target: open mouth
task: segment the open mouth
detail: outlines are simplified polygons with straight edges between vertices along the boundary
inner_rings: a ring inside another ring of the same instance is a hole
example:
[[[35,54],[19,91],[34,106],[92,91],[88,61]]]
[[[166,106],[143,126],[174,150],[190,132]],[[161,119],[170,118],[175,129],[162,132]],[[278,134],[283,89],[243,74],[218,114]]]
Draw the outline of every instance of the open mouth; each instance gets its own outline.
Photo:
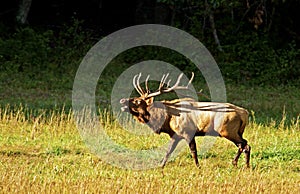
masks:
[[[121,107],[121,111],[124,112],[129,112],[129,107],[125,105],[126,106]]]

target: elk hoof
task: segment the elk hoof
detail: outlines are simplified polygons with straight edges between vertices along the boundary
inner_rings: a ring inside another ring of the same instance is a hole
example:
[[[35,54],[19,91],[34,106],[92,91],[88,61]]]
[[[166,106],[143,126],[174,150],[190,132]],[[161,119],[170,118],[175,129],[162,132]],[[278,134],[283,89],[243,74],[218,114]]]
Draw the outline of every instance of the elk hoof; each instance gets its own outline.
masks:
[[[237,161],[233,160],[232,163],[233,166],[236,167],[237,167]]]

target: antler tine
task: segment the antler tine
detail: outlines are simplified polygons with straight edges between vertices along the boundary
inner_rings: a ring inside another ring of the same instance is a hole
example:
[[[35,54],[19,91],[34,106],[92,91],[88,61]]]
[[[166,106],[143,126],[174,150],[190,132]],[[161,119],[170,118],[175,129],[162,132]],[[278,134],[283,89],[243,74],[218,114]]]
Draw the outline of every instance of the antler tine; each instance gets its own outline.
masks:
[[[197,95],[199,95],[200,97],[200,95],[204,97],[209,100],[211,100],[210,97],[203,93],[202,92],[202,88],[198,93],[197,91]]]
[[[190,85],[194,78],[194,72],[192,72],[192,75],[186,87],[188,87]]]
[[[170,78],[169,81],[167,83],[167,87],[169,87],[171,80]]]
[[[149,88],[148,87],[148,81],[150,77],[150,75],[148,75],[145,81],[146,93],[147,94],[151,93],[150,92]]]
[[[160,84],[158,90],[162,90],[160,89],[162,88],[164,84],[163,83],[165,82],[163,82],[166,75],[164,73],[161,79]]]
[[[165,84],[167,79],[169,75],[169,74],[168,72],[164,80],[164,84]]]
[[[137,86],[141,92],[143,96],[145,93],[145,91],[141,88],[140,83],[141,73],[139,73],[139,75],[137,79]]]
[[[136,90],[141,96],[144,95],[143,91],[140,90],[139,84],[137,85],[138,82],[136,82],[136,78],[139,76],[140,78],[141,74],[140,72],[139,74],[135,75],[133,79],[133,85]],[[139,78],[138,79],[139,81]]]
[[[165,74],[167,75],[164,74],[161,80],[160,85],[158,90],[161,90],[165,84],[167,79],[169,75],[169,73]]]

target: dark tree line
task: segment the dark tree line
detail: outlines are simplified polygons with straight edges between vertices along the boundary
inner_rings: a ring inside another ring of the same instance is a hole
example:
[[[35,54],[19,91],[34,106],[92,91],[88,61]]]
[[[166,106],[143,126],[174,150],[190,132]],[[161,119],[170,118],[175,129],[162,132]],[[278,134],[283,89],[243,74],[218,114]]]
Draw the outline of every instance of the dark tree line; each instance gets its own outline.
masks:
[[[7,25],[58,25],[69,20],[73,17],[84,20],[89,27],[109,32],[131,25],[143,23],[157,23],[175,26],[182,28],[188,28],[199,23],[203,28],[210,27],[217,43],[220,47],[217,31],[223,31],[224,28],[234,28],[233,32],[243,31],[245,26],[251,26],[250,30],[260,30],[283,39],[287,38],[300,41],[300,28],[299,15],[300,1],[296,0],[241,0],[230,1],[222,0],[205,0],[201,1],[195,0],[131,0],[127,1],[117,0],[45,0],[41,1],[35,0],[12,0],[10,1],[1,1],[0,6],[0,19]]]
[[[56,48],[57,53],[62,48],[66,51],[66,47],[86,47],[87,40],[95,35],[97,40],[101,37],[122,28],[138,24],[153,23],[170,25],[189,32],[205,44],[213,54],[225,75],[236,81],[256,80],[255,83],[267,82],[271,83],[292,82],[299,81],[300,73],[299,45],[300,39],[300,23],[299,16],[300,0],[236,0],[230,1],[224,0],[92,0],[2,0],[0,4],[0,53],[0,60],[7,64],[11,60],[15,60],[15,51],[5,49],[13,47],[16,51],[24,49],[26,51],[23,39],[17,42],[17,38],[26,36],[29,42],[28,47],[35,47],[30,44],[41,44],[45,49],[46,56],[49,49]],[[28,63],[19,65],[23,69],[27,66],[33,66],[32,61]],[[173,60],[184,66],[186,65],[185,60]],[[20,63],[24,61],[21,56],[31,56],[20,52]],[[33,57],[36,61],[40,56],[40,61],[44,61],[43,55],[37,55],[39,57]],[[147,58],[147,52],[141,53],[143,58]],[[92,32],[92,35],[85,36],[85,32]],[[129,59],[140,58],[131,55]],[[20,32],[17,36],[10,32]],[[7,37],[14,40],[6,41]]]

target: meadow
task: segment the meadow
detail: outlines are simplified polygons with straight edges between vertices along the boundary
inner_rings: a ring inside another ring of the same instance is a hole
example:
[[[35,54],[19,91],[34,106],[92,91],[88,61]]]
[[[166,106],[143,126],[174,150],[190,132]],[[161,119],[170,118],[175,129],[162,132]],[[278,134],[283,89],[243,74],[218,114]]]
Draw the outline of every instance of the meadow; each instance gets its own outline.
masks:
[[[218,52],[212,36],[208,35],[198,20],[190,30],[192,34],[208,46],[216,59],[224,78],[226,86],[227,101],[245,108],[250,111],[249,124],[245,130],[244,137],[252,147],[250,169],[244,168],[243,154],[236,169],[230,164],[238,148],[226,139],[217,138],[213,146],[205,152],[201,152],[205,138],[201,137],[196,138],[200,168],[196,168],[186,145],[178,156],[169,161],[164,169],[156,168],[137,170],[120,168],[109,164],[88,147],[77,127],[72,108],[72,88],[78,66],[91,47],[102,38],[102,33],[88,28],[84,24],[85,22],[72,16],[72,20],[57,26],[47,22],[46,26],[35,26],[30,23],[22,27],[0,25],[0,193],[213,193],[300,193],[300,107],[299,50],[295,41],[290,42],[276,30],[249,30],[249,26],[230,22],[230,14],[218,21],[229,26],[225,28],[219,28],[222,45],[225,52]],[[96,90],[96,105],[99,110],[99,120],[110,139],[117,144],[134,151],[155,149],[167,143],[170,139],[165,135],[158,136],[154,134],[138,135],[123,129],[115,118],[111,117],[109,102],[111,91],[118,76],[134,64],[151,59],[167,62],[177,67],[188,75],[193,71],[196,75],[193,84],[197,90],[203,89],[204,94],[209,95],[209,91],[197,68],[188,60],[177,52],[155,46],[147,46],[147,48],[139,47],[120,54],[102,72]],[[118,156],[107,153],[106,157],[118,161]],[[137,126],[136,131],[147,131],[145,127]],[[239,29],[239,33],[233,33],[232,29]],[[114,149],[117,153],[121,153],[123,149]],[[152,155],[141,155],[146,159]],[[273,37],[270,32],[276,32]],[[264,31],[268,34],[260,34]],[[219,14],[224,15],[222,10]]]
[[[249,124],[244,134],[252,148],[250,169],[244,168],[244,158],[242,154],[237,168],[232,167],[231,162],[237,150],[233,143],[218,137],[212,148],[203,154],[198,153],[200,168],[196,168],[187,145],[179,155],[168,163],[164,169],[158,168],[143,170],[136,170],[119,168],[108,164],[89,149],[84,142],[76,126],[72,110],[65,108],[40,109],[35,110],[23,104],[11,106],[5,101],[0,111],[0,193],[300,193],[300,118],[299,88],[289,87],[266,88],[257,86],[256,88],[229,85],[227,89],[229,101],[247,108],[251,112]],[[122,129],[115,120],[108,117],[109,111],[100,110],[99,118],[104,125],[107,133],[114,142],[134,150],[151,149],[168,142],[168,137],[164,135],[156,135],[138,136]],[[35,102],[43,103],[45,95],[35,97]],[[31,98],[33,94],[29,94],[22,97],[23,101],[32,102],[25,97]],[[197,140],[199,151],[203,140],[201,136]],[[241,93],[236,93],[237,89]]]

